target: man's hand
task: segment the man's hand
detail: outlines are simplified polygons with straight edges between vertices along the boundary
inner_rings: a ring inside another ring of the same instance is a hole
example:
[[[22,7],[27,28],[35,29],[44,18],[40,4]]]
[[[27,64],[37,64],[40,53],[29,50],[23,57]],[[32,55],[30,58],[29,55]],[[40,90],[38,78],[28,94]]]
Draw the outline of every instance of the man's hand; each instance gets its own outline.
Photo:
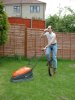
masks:
[[[48,32],[48,29],[44,29],[44,32]]]
[[[45,50],[46,50],[46,46],[45,48],[42,49]]]
[[[46,51],[46,47],[41,49],[43,50],[41,51]]]

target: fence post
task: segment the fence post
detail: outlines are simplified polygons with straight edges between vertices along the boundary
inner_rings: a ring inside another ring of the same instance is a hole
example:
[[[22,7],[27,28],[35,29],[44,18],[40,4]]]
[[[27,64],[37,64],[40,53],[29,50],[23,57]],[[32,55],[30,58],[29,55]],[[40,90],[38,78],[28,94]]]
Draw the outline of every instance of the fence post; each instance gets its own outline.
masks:
[[[24,47],[25,57],[27,57],[27,28],[25,26],[25,42]]]

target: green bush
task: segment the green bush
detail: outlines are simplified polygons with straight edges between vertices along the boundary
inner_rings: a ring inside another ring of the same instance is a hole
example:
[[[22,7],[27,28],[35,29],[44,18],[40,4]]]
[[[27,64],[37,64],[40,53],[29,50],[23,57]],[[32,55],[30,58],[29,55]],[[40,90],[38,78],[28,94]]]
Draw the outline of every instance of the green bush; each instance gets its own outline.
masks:
[[[4,7],[2,3],[0,1],[0,46],[4,44],[6,42],[8,38],[8,33],[7,35],[8,31],[8,26],[9,26],[8,22],[8,18],[6,14],[3,10]]]
[[[46,27],[49,27],[47,26],[52,25],[54,29],[54,31],[59,32],[74,32],[75,34],[75,13],[70,9],[69,9],[71,13],[71,14],[66,15],[66,13],[64,16],[60,16],[56,14],[52,16],[50,15],[46,20]]]

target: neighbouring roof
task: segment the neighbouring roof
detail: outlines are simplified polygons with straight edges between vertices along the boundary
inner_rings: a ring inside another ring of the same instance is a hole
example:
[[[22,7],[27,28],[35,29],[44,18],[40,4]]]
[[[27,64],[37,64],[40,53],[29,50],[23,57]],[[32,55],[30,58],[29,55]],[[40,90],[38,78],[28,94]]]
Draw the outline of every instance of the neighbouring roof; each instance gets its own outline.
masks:
[[[3,0],[1,1],[5,4],[18,4],[23,3],[21,4],[32,3],[41,3],[45,4],[47,3],[37,0]]]

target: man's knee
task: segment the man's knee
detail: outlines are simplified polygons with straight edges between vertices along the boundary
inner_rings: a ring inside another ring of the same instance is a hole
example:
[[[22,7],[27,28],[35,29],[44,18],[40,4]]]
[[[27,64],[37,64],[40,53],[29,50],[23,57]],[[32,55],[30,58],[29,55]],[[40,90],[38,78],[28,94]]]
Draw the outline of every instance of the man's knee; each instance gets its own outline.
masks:
[[[55,60],[57,59],[57,56],[53,56],[52,59]]]

